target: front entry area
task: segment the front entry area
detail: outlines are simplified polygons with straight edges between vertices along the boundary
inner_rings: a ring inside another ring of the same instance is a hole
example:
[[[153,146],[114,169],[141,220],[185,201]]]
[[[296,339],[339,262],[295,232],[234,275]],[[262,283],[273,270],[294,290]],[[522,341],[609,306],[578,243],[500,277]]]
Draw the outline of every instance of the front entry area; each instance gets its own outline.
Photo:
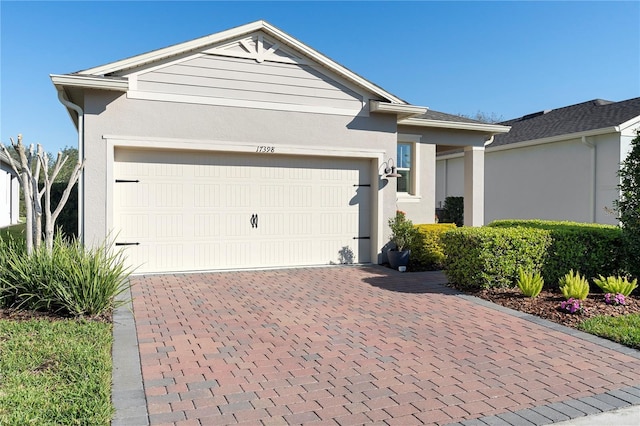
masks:
[[[370,160],[348,158],[288,156],[271,153],[256,154],[116,148],[114,165],[113,218],[116,244],[125,250],[129,265],[136,268],[136,273],[168,272],[315,265],[338,263],[367,263],[371,261],[370,237],[371,227],[371,211]]]

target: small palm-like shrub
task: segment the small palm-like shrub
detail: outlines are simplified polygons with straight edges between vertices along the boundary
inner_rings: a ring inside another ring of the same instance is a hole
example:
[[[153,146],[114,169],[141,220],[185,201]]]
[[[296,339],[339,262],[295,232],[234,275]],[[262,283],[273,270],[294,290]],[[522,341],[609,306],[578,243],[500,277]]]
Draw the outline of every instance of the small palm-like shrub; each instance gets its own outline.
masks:
[[[16,244],[1,243],[0,251],[4,252],[2,256],[3,264],[0,264],[0,302],[5,306],[34,310],[42,310],[77,316],[92,316],[99,315],[125,302],[114,298],[127,290],[129,270],[124,266],[124,261],[120,253],[113,252],[107,244],[86,250],[78,240],[66,241],[59,232],[55,238],[52,253],[48,253],[44,246],[34,251],[32,255],[26,255],[24,248]]]
[[[605,293],[616,294],[621,294],[626,297],[630,295],[633,290],[637,288],[637,278],[630,282],[627,277],[615,276],[604,277],[600,274],[599,278],[594,278],[593,280],[596,285]]]
[[[522,292],[525,296],[534,298],[539,295],[544,285],[544,280],[539,272],[533,272],[529,271],[525,272],[521,267],[518,272],[519,276],[516,282],[518,286]]]
[[[582,277],[579,272],[575,272],[572,270],[559,280],[559,285],[560,289],[565,299],[570,299],[585,300],[589,293],[589,284],[586,278]]]

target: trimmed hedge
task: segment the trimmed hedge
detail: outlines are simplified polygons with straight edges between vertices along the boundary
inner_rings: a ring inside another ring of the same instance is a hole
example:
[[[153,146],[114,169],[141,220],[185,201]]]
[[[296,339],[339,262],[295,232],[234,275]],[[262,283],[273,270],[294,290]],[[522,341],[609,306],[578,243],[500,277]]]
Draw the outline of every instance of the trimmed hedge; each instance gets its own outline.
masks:
[[[547,231],[533,228],[517,227],[507,229],[486,227],[476,228],[464,227],[448,231],[442,237],[445,255],[445,272],[450,282],[464,288],[512,287],[518,276],[520,266],[526,271],[541,271],[544,264],[548,248],[551,244],[551,239]]]
[[[591,279],[601,274],[606,276],[619,274],[624,272],[624,256],[622,232],[618,226],[609,225],[560,221],[526,220],[501,220],[492,222],[487,226],[495,228],[504,228],[523,227],[548,231],[552,242],[548,250],[547,256],[541,272],[547,284],[555,287],[561,277],[571,270],[578,271],[584,276]]]
[[[615,226],[534,220],[502,220],[493,222],[488,227],[476,228],[461,228],[447,232],[442,238],[446,256],[445,264],[447,276],[451,282],[463,287],[478,288],[513,286],[518,276],[517,271],[520,266],[525,270],[538,271],[542,274],[546,287],[557,288],[559,279],[572,269],[591,279],[598,275],[616,275],[623,272],[623,258],[621,230]]]
[[[413,242],[410,247],[411,251],[409,266],[410,270],[414,271],[419,270],[436,270],[443,269],[445,256],[444,249],[442,245],[441,238],[444,233],[457,227],[454,223],[440,223],[436,224],[420,224],[414,226],[417,232]]]

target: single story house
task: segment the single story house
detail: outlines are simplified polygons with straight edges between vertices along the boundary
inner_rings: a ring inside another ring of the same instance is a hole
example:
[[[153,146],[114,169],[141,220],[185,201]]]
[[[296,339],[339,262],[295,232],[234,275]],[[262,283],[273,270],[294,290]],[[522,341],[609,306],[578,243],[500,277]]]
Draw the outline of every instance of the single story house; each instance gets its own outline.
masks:
[[[500,219],[540,219],[617,224],[613,202],[619,198],[619,166],[629,153],[631,141],[640,127],[640,97],[618,102],[597,99],[561,108],[538,112],[501,123],[512,128],[508,133],[496,135],[492,144],[487,147],[485,155],[485,223]],[[463,176],[464,160],[462,153],[452,151],[448,153],[441,152],[437,159],[437,206],[441,205],[447,196],[464,196]]]
[[[75,73],[50,76],[79,133],[79,155],[87,161],[79,187],[79,211],[81,238],[88,244],[100,243],[110,236],[125,250],[129,263],[142,273],[320,265],[335,263],[382,263],[389,236],[387,221],[400,208],[416,223],[434,222],[436,153],[441,146],[464,149],[464,192],[468,199],[466,223],[472,226],[483,224],[484,175],[483,162],[484,146],[494,135],[508,131],[506,126],[481,123],[432,112],[425,107],[412,105],[346,68],[266,22],[257,21],[233,29]]]
[[[20,191],[18,179],[8,159],[4,153],[0,151],[0,227],[4,227],[19,223],[19,209]]]

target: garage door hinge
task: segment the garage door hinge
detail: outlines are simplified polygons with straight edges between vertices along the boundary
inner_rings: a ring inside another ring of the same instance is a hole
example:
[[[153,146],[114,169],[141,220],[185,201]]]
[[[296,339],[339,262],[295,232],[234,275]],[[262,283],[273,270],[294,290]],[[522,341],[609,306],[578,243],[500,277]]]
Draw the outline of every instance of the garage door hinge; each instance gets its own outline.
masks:
[[[352,186],[357,187],[369,187],[372,185],[368,184],[355,184]]]
[[[370,237],[368,236],[364,237],[353,237],[353,239],[370,239]]]
[[[138,242],[117,242],[116,241],[115,246],[127,246],[136,245],[140,245],[140,243]]]
[[[118,183],[138,183],[141,181],[137,180],[132,180],[116,179],[115,182]]]

